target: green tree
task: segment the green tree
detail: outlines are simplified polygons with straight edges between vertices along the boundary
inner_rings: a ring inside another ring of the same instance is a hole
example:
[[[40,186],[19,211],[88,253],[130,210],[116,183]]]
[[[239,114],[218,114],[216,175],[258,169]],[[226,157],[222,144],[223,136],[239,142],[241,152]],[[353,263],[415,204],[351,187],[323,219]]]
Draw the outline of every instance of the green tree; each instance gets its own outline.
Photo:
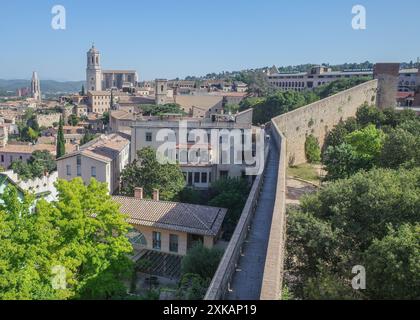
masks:
[[[366,127],[362,129],[353,132],[349,134],[346,138],[346,142],[351,145],[356,155],[361,161],[365,161],[369,165],[373,165],[379,156],[381,152],[385,136],[383,132],[375,127],[375,126],[371,124]]]
[[[68,124],[71,126],[77,126],[78,122],[79,124],[79,119],[76,115],[72,114],[72,116],[71,114],[68,120]]]
[[[81,90],[80,94],[81,96],[85,96],[85,88],[83,84]]]
[[[383,113],[377,108],[374,106],[370,106],[367,104],[365,104],[359,108],[356,113],[356,117],[358,124],[362,126],[366,126],[372,124],[378,127],[385,121],[385,117]]]
[[[323,163],[327,172],[326,180],[335,180],[340,179],[347,178],[354,174],[358,171],[363,168],[363,164],[361,164],[356,155],[351,145],[344,143],[340,144],[342,145],[334,146],[329,146],[325,152],[323,156]]]
[[[134,187],[143,187],[145,194],[150,196],[155,188],[160,190],[160,199],[165,200],[177,200],[180,192],[185,188],[185,180],[180,167],[179,164],[161,163],[158,161],[156,152],[153,148],[147,147],[137,151],[137,159],[135,160],[124,169],[121,175],[122,185],[122,194],[130,196],[134,196]]]
[[[202,278],[197,274],[193,274],[187,273],[189,274],[184,274],[181,278],[177,292],[177,298],[181,300],[202,300],[206,293],[209,282]]]
[[[375,239],[371,245],[365,253],[365,260],[364,265],[368,274],[366,287],[370,297],[374,299],[418,299],[420,295],[419,277],[420,273],[420,224],[405,224],[401,226],[396,230],[391,228],[386,236],[380,240]]]
[[[316,163],[320,162],[321,158],[321,151],[318,140],[312,135],[310,135],[306,138],[305,145],[305,151],[306,157],[309,163]]]
[[[352,298],[348,293],[352,266],[360,264],[365,265],[373,292],[368,290],[353,298],[379,298],[377,293],[386,287],[388,292],[384,291],[382,298],[393,296],[403,298],[412,293],[408,284],[403,294],[403,281],[407,284],[418,271],[413,265],[418,265],[419,254],[418,247],[418,239],[405,235],[401,237],[394,234],[390,237],[389,229],[398,230],[406,225],[415,225],[418,221],[418,209],[420,201],[419,190],[420,169],[404,170],[375,169],[368,172],[359,172],[348,179],[344,179],[328,184],[317,193],[306,197],[301,202],[301,207],[288,212],[287,268],[296,281],[289,284],[295,295],[302,298]],[[418,228],[403,232],[412,235],[418,233]]]
[[[198,244],[191,248],[188,252],[186,256],[182,259],[181,266],[181,272],[183,275],[188,274],[194,274],[198,275],[203,279],[207,280],[211,280],[213,276],[216,271],[223,254],[221,250],[214,248],[209,249],[205,247],[201,244]]]
[[[42,177],[45,173],[50,173],[56,170],[56,163],[54,158],[49,151],[45,150],[38,150],[33,152],[29,160],[26,162],[19,160],[12,162],[11,167],[12,170],[19,175],[20,178],[25,180],[29,179],[38,178]]]
[[[245,179],[231,178],[224,179],[221,179],[213,183],[211,187],[211,198],[207,204],[211,206],[225,208],[229,209],[223,223],[223,232],[224,230],[223,239],[229,240],[234,231],[247,199],[249,191],[249,184]]]
[[[15,187],[9,187],[2,197],[4,204],[0,204],[0,267],[2,274],[0,282],[0,298],[7,299],[65,299],[69,298],[98,299],[108,299],[122,294],[126,291],[123,282],[131,273],[132,265],[127,255],[133,250],[125,235],[129,227],[123,215],[119,212],[118,205],[112,201],[106,185],[93,179],[88,187],[78,178],[70,182],[59,180],[57,184],[59,198],[58,202],[48,203],[42,199],[38,201],[34,209],[33,197],[28,195],[19,200]],[[52,281],[55,266],[62,267],[65,273],[66,283],[65,288],[53,288]]]
[[[80,145],[83,145],[91,141],[96,138],[96,135],[90,132],[91,131],[86,131],[80,142]]]
[[[392,130],[386,137],[380,156],[380,165],[384,167],[396,169],[401,166],[407,168],[411,168],[420,166],[420,135],[415,135],[401,128],[397,128]]]
[[[57,136],[56,156],[57,159],[65,155],[65,143],[63,127],[63,120],[60,116],[59,126]]]

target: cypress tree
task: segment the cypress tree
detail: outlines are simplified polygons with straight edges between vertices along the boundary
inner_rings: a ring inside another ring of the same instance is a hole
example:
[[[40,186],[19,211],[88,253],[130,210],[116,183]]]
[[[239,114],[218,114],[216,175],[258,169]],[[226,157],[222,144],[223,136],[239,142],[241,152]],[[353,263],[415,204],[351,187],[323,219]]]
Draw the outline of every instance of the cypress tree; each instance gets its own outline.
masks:
[[[63,127],[63,120],[61,116],[60,118],[58,132],[57,137],[57,141],[56,158],[59,158],[65,155],[65,143]]]

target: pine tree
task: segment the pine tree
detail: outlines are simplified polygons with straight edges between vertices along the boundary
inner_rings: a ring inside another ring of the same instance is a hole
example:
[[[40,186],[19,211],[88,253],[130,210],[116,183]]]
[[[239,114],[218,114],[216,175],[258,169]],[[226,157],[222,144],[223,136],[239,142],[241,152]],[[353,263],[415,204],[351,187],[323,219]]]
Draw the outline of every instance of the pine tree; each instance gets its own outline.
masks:
[[[85,94],[85,89],[84,85],[82,85],[81,94],[81,96],[84,96]]]
[[[59,158],[65,155],[65,143],[63,127],[63,120],[61,116],[60,118],[58,131],[57,138],[57,142],[56,157]]]

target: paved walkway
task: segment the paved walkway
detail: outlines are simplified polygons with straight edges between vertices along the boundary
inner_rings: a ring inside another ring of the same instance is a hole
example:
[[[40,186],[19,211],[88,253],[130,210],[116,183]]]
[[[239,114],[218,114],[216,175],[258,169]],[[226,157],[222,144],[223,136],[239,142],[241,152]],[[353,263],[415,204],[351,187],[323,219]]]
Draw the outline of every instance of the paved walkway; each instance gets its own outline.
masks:
[[[269,238],[276,191],[279,155],[275,145],[271,142],[269,157],[265,173],[265,177],[254,218],[251,224],[251,228],[243,249],[243,256],[240,257],[238,266],[231,285],[232,291],[227,294],[226,298],[230,300],[259,300],[261,290],[265,261]]]

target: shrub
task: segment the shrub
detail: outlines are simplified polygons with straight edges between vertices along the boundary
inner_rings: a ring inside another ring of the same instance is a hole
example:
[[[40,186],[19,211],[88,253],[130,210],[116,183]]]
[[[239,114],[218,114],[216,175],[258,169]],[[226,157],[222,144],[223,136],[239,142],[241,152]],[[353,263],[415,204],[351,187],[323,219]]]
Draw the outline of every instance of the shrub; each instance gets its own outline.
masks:
[[[318,141],[313,135],[309,135],[306,139],[305,146],[305,152],[308,162],[313,163],[320,162],[321,158],[321,150]]]

